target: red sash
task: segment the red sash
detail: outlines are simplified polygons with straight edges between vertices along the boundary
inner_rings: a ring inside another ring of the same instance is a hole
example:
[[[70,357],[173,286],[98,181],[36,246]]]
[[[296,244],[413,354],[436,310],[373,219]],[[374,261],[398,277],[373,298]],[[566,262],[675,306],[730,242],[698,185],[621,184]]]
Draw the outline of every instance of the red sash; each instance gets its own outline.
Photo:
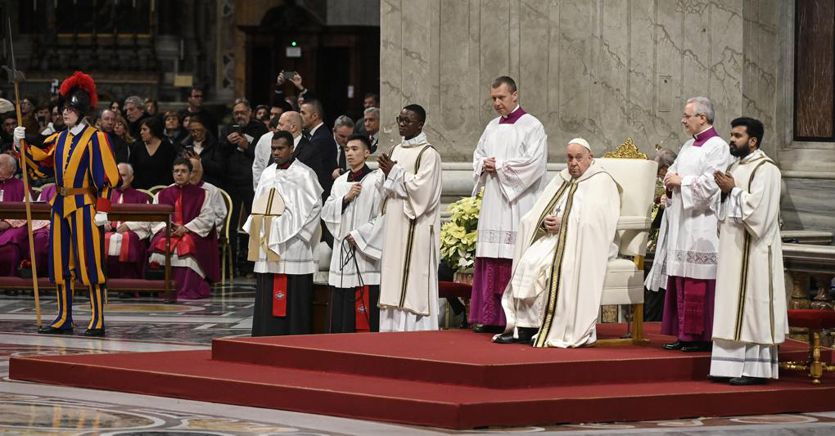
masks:
[[[286,317],[287,307],[287,297],[288,289],[287,284],[288,280],[286,274],[274,274],[273,277],[272,302],[272,315],[275,317]]]
[[[355,331],[370,331],[369,319],[370,315],[369,304],[369,287],[366,285],[355,289]]]
[[[121,262],[127,262],[128,260],[130,249],[130,238],[127,233],[122,235],[122,241],[119,252],[118,259]],[[109,256],[109,252],[111,237],[115,232],[107,231],[109,232],[105,232],[105,253]]]
[[[182,257],[194,254],[196,250],[195,243],[193,237],[189,232],[181,236],[172,236],[170,239],[170,247],[171,253],[175,253],[179,256]],[[183,190],[179,189],[179,194],[175,203],[174,218],[173,223],[183,226]],[[158,238],[154,244],[154,250],[165,253],[165,238]]]

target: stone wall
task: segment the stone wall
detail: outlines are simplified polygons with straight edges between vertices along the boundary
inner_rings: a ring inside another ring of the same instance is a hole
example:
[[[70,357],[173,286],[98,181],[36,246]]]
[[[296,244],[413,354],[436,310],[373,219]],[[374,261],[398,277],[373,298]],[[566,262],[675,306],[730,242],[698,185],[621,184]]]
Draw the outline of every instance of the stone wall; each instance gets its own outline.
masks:
[[[763,149],[784,168],[784,218],[787,228],[835,229],[835,143],[793,143],[792,132],[794,1],[769,0],[381,0],[381,107],[384,150],[399,140],[393,117],[405,103],[419,103],[428,111],[427,132],[446,162],[468,162],[484,126],[494,115],[489,102],[489,84],[497,75],[508,74],[518,81],[522,106],[542,121],[549,136],[550,163],[562,161],[562,146],[575,135],[587,138],[598,155],[617,146],[629,135],[644,152],[652,154],[656,143],[677,150],[687,137],[679,122],[686,98],[698,95],[708,96],[716,103],[716,128],[724,137],[730,129],[729,120],[742,115],[758,117],[767,125]]]

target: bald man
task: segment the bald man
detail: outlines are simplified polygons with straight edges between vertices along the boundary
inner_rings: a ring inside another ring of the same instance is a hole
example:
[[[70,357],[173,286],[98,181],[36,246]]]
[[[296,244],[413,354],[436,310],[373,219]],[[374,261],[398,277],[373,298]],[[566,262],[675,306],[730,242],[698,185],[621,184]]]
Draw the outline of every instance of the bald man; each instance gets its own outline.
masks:
[[[514,255],[514,272],[503,296],[502,303],[507,321],[505,333],[494,336],[494,342],[502,344],[532,342],[535,347],[576,347],[593,344],[596,340],[596,323],[608,261],[617,254],[617,248],[613,242],[620,211],[620,188],[611,176],[595,162],[588,142],[582,138],[574,138],[566,147],[567,167],[553,179],[528,213],[523,217]]]
[[[106,230],[105,237],[105,250],[107,254],[108,271],[112,277],[136,279],[143,277],[143,268],[146,260],[147,242],[148,233],[142,232],[137,232],[130,230],[126,222],[111,221],[105,225]],[[119,188],[113,190],[111,197],[112,202],[118,204],[148,204],[150,199],[147,194],[132,187],[132,183],[134,179],[134,169],[129,163],[121,163],[117,165],[122,182]]]

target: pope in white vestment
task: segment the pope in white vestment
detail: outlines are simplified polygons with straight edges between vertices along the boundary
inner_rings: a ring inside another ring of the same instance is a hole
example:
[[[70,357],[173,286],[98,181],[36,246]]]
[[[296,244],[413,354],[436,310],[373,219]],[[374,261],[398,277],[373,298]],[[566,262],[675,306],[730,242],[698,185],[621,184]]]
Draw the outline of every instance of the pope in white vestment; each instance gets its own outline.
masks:
[[[713,331],[713,346],[710,375],[714,377],[731,377],[731,384],[759,384],[770,378],[778,379],[778,366],[777,345],[783,343],[788,329],[787,312],[779,219],[781,184],[781,173],[776,164],[759,149],[762,125],[759,121],[747,118],[732,121],[731,153],[740,157],[729,169],[730,176],[723,182],[721,173],[716,176],[719,185],[726,194],[720,209],[719,261],[716,288],[716,302]],[[749,143],[757,145],[749,154]]]
[[[507,323],[505,334],[494,336],[494,341],[500,343],[529,343],[532,339],[535,347],[577,347],[594,343],[596,339],[596,325],[608,261],[617,255],[617,247],[614,243],[617,223],[620,213],[620,187],[606,170],[594,162],[588,142],[581,138],[576,138],[568,144],[568,166],[552,180],[531,210],[522,219],[514,260],[514,273],[502,299]]]
[[[425,117],[423,109],[417,105],[409,105],[402,110],[399,117],[400,133],[405,139],[395,147],[389,158],[383,154],[378,161],[382,168],[390,167],[384,186],[384,199],[383,210],[384,232],[383,254],[381,268],[380,331],[437,330],[439,309],[438,296],[438,270],[440,251],[440,199],[442,187],[440,154],[427,142],[425,133],[421,131]]]
[[[515,82],[509,77],[503,76],[496,79],[491,86],[491,96],[494,110],[500,115],[488,123],[473,154],[474,182],[473,197],[483,189],[482,203],[479,216],[469,321],[477,325],[475,331],[492,332],[501,332],[505,324],[504,314],[501,305],[502,294],[511,276],[513,253],[522,216],[532,207],[548,181],[545,176],[548,150],[545,129],[537,118],[527,113],[518,104],[518,94]]]

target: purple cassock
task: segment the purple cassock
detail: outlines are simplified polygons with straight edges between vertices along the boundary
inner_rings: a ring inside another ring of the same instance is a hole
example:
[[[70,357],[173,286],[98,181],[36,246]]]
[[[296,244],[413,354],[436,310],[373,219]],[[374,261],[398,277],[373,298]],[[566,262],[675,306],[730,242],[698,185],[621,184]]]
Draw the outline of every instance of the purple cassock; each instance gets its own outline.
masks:
[[[173,270],[178,299],[196,299],[209,297],[211,290],[209,283],[217,281],[220,275],[217,231],[213,227],[204,238],[191,230],[181,237],[171,237],[171,252],[181,259],[192,258],[204,273],[205,279],[191,268],[176,265]],[[182,225],[187,224],[199,216],[206,199],[206,191],[198,186],[189,184],[184,186],[171,186],[159,192],[158,197],[159,204],[169,204],[175,207],[173,222]],[[152,238],[150,252],[164,253],[165,231],[160,231]]]
[[[17,274],[17,270],[23,255],[28,249],[28,235],[25,221],[21,224],[20,220],[7,220],[6,223],[13,226],[4,230],[0,230],[0,276],[13,276]],[[0,192],[2,192],[1,202],[20,202],[24,200],[24,186],[21,180],[15,178],[11,178],[6,180],[0,181]]]
[[[111,221],[105,234],[105,250],[108,254],[107,259],[108,276],[116,278],[139,279],[143,277],[143,270],[147,260],[147,244],[133,231],[129,230],[121,234],[121,239],[118,251],[111,250],[110,243],[116,229],[123,223]],[[111,204],[146,204],[150,201],[148,195],[132,187],[115,189],[111,193]]]

